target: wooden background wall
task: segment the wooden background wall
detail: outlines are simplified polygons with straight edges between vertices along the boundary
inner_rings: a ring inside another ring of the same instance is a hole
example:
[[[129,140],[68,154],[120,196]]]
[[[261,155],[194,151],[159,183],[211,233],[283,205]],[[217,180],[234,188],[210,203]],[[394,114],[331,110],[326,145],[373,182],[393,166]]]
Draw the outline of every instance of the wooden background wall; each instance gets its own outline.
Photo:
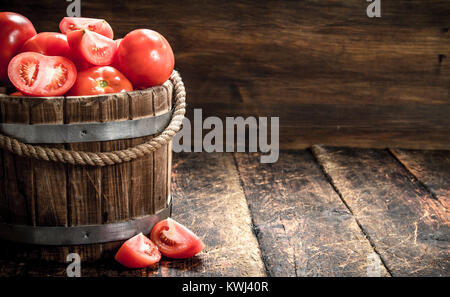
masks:
[[[81,0],[82,16],[104,18],[112,25],[117,37],[122,37],[132,29],[146,27],[161,32],[172,44],[176,58],[176,67],[181,73],[186,83],[191,117],[193,108],[203,108],[203,116],[280,116],[280,141],[283,148],[304,148],[313,144],[344,145],[366,147],[388,147],[450,149],[450,0],[382,0],[382,18],[368,18],[366,14],[367,0],[243,1],[194,0],[176,1],[159,0],[141,1],[130,0],[114,1]],[[66,14],[66,0],[1,1],[1,10],[19,12],[30,18],[39,31],[58,31],[58,21]]]

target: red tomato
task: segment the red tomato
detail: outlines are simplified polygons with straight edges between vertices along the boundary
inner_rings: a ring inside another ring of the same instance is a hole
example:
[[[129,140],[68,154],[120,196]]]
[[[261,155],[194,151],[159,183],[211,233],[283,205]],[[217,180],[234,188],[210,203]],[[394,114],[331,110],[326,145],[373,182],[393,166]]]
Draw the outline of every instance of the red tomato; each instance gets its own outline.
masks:
[[[115,41],[97,33],[86,30],[78,30],[76,31],[72,31],[67,33],[68,41],[73,54],[78,58],[95,65],[102,66],[110,65],[115,57],[116,49],[116,45]]]
[[[115,260],[121,264],[129,268],[143,268],[152,265],[156,263],[161,259],[161,255],[156,245],[148,238],[141,233],[126,241],[119,249],[115,256]]]
[[[106,21],[102,19],[87,18],[77,17],[64,17],[60,23],[59,27],[62,33],[66,34],[72,31],[86,29],[97,33],[109,38],[113,39],[114,34],[112,29],[110,25]]]
[[[134,88],[141,89],[163,84],[170,76],[174,67],[174,57],[172,49],[166,39],[161,35],[154,31],[146,29],[140,29],[130,32],[125,36],[120,44],[117,55],[119,70],[123,72],[133,84]]]
[[[110,66],[98,66],[78,73],[76,82],[67,95],[71,96],[92,95],[112,93],[116,93],[126,91],[132,91],[133,87],[127,78],[120,72],[116,69]]]
[[[14,57],[9,64],[8,69],[8,74],[9,78],[13,84],[19,91],[25,95],[36,96],[57,96],[65,94],[73,85],[76,79],[77,73],[75,66],[70,60],[61,56],[47,56],[31,52],[25,52]]]
[[[20,92],[14,92],[9,95],[11,96],[22,96],[24,95]]]
[[[86,61],[84,58],[80,57],[72,52],[71,55],[70,60],[74,63],[76,67],[78,72],[86,70],[93,67],[96,67],[97,65],[92,64]]]
[[[24,42],[36,34],[35,28],[29,20],[20,14],[9,12],[0,12],[0,48],[1,46],[0,55],[0,81],[6,82],[8,77],[7,70],[10,60],[17,54]]]
[[[71,51],[67,40],[67,36],[63,34],[59,33],[49,32],[44,32],[38,34],[27,40],[21,48],[21,52],[36,52],[44,55],[51,56],[63,56],[69,58],[71,57]]]
[[[113,61],[111,65],[116,68],[118,68],[118,61],[117,56],[118,50],[116,50],[115,57],[114,55]],[[116,49],[118,49],[123,39],[119,39],[115,40],[116,45]]]
[[[170,258],[182,259],[191,257],[202,251],[205,246],[201,239],[194,234],[191,230],[170,218],[157,223],[153,228],[151,234],[151,240],[155,243],[162,254]]]

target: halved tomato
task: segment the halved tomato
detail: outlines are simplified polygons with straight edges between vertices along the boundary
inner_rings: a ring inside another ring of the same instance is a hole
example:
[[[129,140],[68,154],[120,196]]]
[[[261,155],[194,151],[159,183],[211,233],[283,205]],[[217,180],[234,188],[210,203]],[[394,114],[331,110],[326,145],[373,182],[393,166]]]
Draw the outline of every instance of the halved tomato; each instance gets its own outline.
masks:
[[[181,224],[170,218],[168,218],[157,223],[153,228],[151,234],[151,240],[155,243],[162,254],[170,258],[182,259],[191,257],[202,251],[205,246],[201,239],[194,234],[191,230]]]
[[[60,23],[59,27],[62,33],[67,34],[68,32],[85,29],[95,32],[109,38],[113,39],[114,34],[112,29],[110,25],[106,21],[102,19],[87,18],[77,17],[64,17]]]
[[[129,239],[122,245],[118,251],[115,256],[115,260],[121,264],[129,268],[143,268],[152,265],[156,263],[161,259],[161,255],[156,245],[148,238],[141,233]]]
[[[25,42],[20,51],[21,52],[36,52],[44,55],[51,56],[63,56],[69,59],[71,55],[71,51],[67,40],[67,36],[64,34],[52,32],[42,32],[32,37]]]
[[[115,56],[117,50],[115,41],[97,33],[86,30],[78,30],[76,31],[72,31],[67,33],[68,41],[73,54],[79,58],[84,60],[89,63],[100,66],[105,66],[111,64]]]
[[[10,80],[19,91],[25,95],[34,96],[57,96],[65,94],[71,88],[75,82],[77,74],[75,65],[67,58],[60,56],[46,56],[38,53],[30,52],[25,52],[14,57],[10,62],[8,66],[8,75]]]

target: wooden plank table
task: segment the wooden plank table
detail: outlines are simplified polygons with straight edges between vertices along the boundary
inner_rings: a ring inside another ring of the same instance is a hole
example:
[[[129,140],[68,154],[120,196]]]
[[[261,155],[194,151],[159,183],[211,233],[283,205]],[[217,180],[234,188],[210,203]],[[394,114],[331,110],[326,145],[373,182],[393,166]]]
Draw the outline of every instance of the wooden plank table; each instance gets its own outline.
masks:
[[[207,247],[196,257],[186,260],[172,260],[165,258],[158,264],[146,269],[130,270],[122,267],[111,259],[95,263],[82,263],[81,270],[82,276],[363,276],[372,275],[389,276],[450,276],[450,235],[449,212],[450,151],[425,151],[339,148],[316,146],[309,150],[280,152],[279,162],[272,164],[261,164],[257,153],[183,153],[173,155],[173,217],[201,236]],[[18,259],[2,259],[0,263],[0,276],[66,276],[66,265],[40,261],[23,262]]]

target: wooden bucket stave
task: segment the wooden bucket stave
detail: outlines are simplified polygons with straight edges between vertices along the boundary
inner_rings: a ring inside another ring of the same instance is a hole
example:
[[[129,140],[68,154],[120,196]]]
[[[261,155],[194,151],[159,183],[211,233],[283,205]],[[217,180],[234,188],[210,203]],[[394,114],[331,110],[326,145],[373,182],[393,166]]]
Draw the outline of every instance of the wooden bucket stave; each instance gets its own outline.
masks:
[[[19,156],[1,149],[0,160],[1,167],[0,174],[0,222],[5,223],[35,226],[76,226],[106,224],[125,221],[156,213],[168,207],[170,195],[171,159],[171,142],[153,152],[131,161],[104,167],[73,165],[39,160]],[[132,120],[168,113],[172,109],[173,84],[169,81],[162,85],[145,90],[98,96],[35,98],[0,95],[0,123],[43,124],[65,124]],[[63,246],[40,246],[6,243],[0,253],[7,257],[36,258],[65,262],[68,253],[77,252],[84,261],[91,261],[106,257],[111,257],[123,241],[96,244]],[[106,141],[41,145],[79,151],[106,152],[129,148],[146,142],[157,135],[152,135],[137,138]]]

